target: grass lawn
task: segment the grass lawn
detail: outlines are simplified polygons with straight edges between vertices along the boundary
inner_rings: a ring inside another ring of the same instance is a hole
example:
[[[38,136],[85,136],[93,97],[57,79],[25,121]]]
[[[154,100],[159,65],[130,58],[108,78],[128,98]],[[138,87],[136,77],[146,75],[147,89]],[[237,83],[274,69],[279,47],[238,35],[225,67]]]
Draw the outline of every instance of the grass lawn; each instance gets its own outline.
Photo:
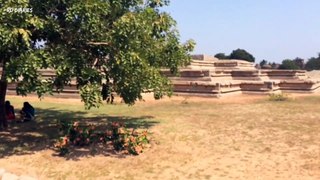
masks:
[[[100,109],[84,110],[83,104],[75,100],[47,99],[40,101],[34,98],[7,97],[18,110],[21,106],[23,101],[28,101],[36,107],[37,117],[36,122],[12,124],[8,132],[0,132],[0,167],[19,175],[24,174],[42,179],[320,179],[320,96],[305,96],[283,102],[270,102],[267,97],[261,97],[249,100],[245,98],[240,99],[231,97],[219,100],[213,100],[193,98],[174,98],[161,101],[150,101],[138,103],[133,107],[121,104],[113,105],[104,105]],[[58,119],[72,119],[103,124],[109,121],[123,121],[130,127],[149,130],[152,134],[152,147],[140,156],[123,156],[110,150],[94,149],[90,147],[83,149],[77,149],[67,157],[58,157],[52,149],[53,140],[59,135],[56,125]]]

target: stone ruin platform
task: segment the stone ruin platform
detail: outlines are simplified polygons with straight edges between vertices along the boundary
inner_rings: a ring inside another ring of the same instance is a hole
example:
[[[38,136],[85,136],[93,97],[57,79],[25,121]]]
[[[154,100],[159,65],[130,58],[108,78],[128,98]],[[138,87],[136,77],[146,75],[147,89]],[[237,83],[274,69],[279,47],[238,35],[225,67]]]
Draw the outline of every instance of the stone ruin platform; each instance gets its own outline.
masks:
[[[320,79],[311,78],[307,76],[305,70],[262,70],[256,69],[253,63],[241,60],[220,60],[213,57],[202,55],[196,55],[192,57],[191,65],[181,68],[178,76],[172,75],[169,70],[163,70],[162,73],[168,77],[172,82],[174,94],[178,95],[207,96],[219,97],[224,95],[237,93],[250,94],[268,94],[277,92],[292,93],[313,93],[320,90]]]
[[[307,76],[306,71],[302,70],[262,70],[256,69],[253,63],[241,60],[220,60],[211,56],[201,55],[194,55],[190,65],[186,67],[180,68],[180,75],[176,76],[172,75],[169,70],[162,70],[162,73],[168,77],[172,81],[173,89],[175,95],[202,96],[206,96],[219,97],[230,94],[267,94],[276,92],[295,93],[312,93],[320,91],[320,78],[313,77],[311,78]],[[54,91],[54,97],[65,98],[79,98],[79,92],[74,79],[69,85],[65,86],[62,92]],[[56,75],[54,70],[47,69],[45,70],[39,70],[39,71],[43,78],[51,78]],[[16,83],[9,83],[7,94],[10,95],[16,95]]]

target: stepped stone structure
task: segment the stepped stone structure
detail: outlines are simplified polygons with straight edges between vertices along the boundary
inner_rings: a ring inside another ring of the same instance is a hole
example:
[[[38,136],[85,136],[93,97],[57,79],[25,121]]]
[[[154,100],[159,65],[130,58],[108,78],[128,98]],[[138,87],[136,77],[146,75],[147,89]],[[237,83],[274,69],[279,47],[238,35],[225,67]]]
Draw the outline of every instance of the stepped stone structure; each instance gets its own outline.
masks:
[[[203,55],[193,55],[191,63],[189,66],[181,68],[179,76],[173,76],[169,70],[162,70],[163,74],[169,77],[173,85],[174,94],[179,95],[209,96],[218,97],[229,94],[238,93],[243,93],[248,94],[253,93],[266,94],[276,92],[312,93],[320,89],[320,79],[315,77],[311,78],[306,75],[306,71],[302,70],[274,70],[268,69],[262,70],[255,68],[254,63],[241,60],[220,60],[214,57]],[[71,98],[79,98],[78,91],[74,80],[70,85],[65,86],[63,91],[59,93],[54,93],[54,97]],[[55,77],[55,70],[39,70],[43,78]],[[10,83],[8,86],[8,94],[16,95],[16,83]]]
[[[219,97],[226,94],[237,93],[257,93],[264,94],[276,92],[312,93],[320,89],[320,79],[313,79],[307,76],[305,70],[260,70],[255,68],[254,64],[246,61],[238,60],[220,60],[216,58],[204,55],[195,55],[191,58],[193,59],[190,65],[181,69],[180,70],[180,76],[173,76],[168,69],[162,72],[171,79],[174,89],[174,93],[180,95],[214,96]]]

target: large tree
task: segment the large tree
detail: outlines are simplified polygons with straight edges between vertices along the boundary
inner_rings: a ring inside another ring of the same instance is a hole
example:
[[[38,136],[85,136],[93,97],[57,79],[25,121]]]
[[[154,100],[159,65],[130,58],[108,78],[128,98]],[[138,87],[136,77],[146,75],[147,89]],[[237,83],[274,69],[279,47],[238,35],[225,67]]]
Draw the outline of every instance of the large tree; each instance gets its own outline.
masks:
[[[320,70],[320,52],[318,56],[319,57],[313,57],[309,59],[305,66],[305,69],[310,71],[311,70]]]
[[[176,73],[179,66],[186,65],[190,60],[189,52],[193,49],[194,44],[191,40],[181,46],[175,21],[166,13],[159,9],[163,6],[168,5],[168,0],[94,0],[88,1],[76,0],[0,0],[0,61],[2,65],[2,71],[0,85],[0,117],[1,127],[6,127],[4,110],[7,82],[18,82],[17,93],[23,95],[34,92],[40,97],[46,93],[51,93],[54,89],[61,90],[75,78],[83,100],[87,108],[99,106],[107,92],[113,91],[121,97],[125,103],[132,104],[137,100],[142,98],[141,94],[147,90],[154,92],[155,98],[160,98],[166,95],[170,95],[171,89],[169,80],[161,75],[160,68],[169,68],[172,73]],[[56,77],[45,80],[37,70],[46,68],[55,69]],[[32,8],[21,11],[19,8]],[[101,94],[101,89],[105,91]]]
[[[301,69],[299,67],[299,65],[298,67],[294,61],[289,59],[286,59],[282,61],[282,63],[279,67],[279,69],[295,70]]]
[[[251,62],[255,62],[255,60],[254,56],[245,50],[243,49],[237,49],[233,51],[232,52],[229,57],[231,59],[238,59],[247,61]]]
[[[304,59],[297,57],[296,58],[292,60],[295,64],[295,65],[299,67],[299,69],[304,69],[305,68],[305,64]]]

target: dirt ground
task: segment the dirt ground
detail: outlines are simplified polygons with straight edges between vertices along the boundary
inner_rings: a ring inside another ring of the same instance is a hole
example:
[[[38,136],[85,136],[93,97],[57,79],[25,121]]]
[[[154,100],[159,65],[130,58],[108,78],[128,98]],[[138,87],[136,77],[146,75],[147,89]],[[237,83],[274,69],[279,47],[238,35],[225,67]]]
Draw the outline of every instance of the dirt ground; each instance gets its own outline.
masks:
[[[291,100],[287,102],[269,102],[266,96],[254,95],[238,95],[219,98],[180,97],[166,98],[160,101],[155,101],[148,95],[144,96],[145,102],[138,102],[134,107],[118,106],[119,112],[109,111],[107,106],[105,111],[116,116],[120,114],[128,116],[149,116],[158,123],[150,127],[149,131],[153,133],[152,147],[140,156],[123,156],[99,154],[94,156],[84,153],[80,156],[67,158],[54,156],[53,149],[45,148],[28,153],[6,156],[0,159],[0,167],[19,175],[24,174],[42,179],[182,179],[280,179],[320,179],[320,94],[314,95],[290,95]],[[80,100],[47,98],[41,103],[49,103],[73,105],[81,104]],[[23,99],[35,103],[37,99],[33,97]]]

